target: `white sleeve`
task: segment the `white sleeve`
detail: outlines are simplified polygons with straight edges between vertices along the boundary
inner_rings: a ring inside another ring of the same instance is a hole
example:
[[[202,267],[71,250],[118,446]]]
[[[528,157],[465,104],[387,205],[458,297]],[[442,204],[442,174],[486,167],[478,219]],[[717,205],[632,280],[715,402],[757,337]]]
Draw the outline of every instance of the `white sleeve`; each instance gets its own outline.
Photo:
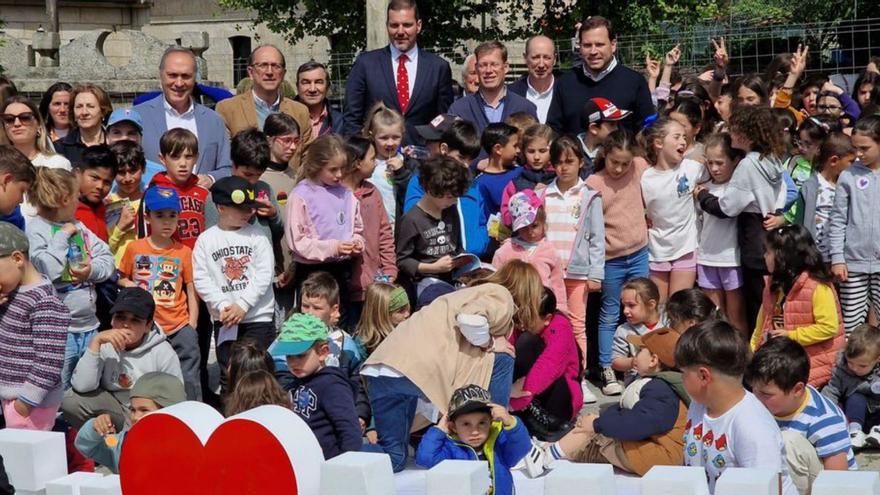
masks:
[[[263,295],[269,290],[274,279],[274,256],[272,246],[268,239],[262,235],[252,233],[251,238],[254,242],[254,254],[251,266],[254,269],[246,288],[237,293],[237,299],[236,303],[246,312],[255,306]]]
[[[212,276],[212,270],[215,266],[209,255],[211,248],[212,237],[209,232],[204,232],[198,239],[194,247],[193,254],[193,279],[198,295],[207,305],[211,313],[218,314],[222,308],[226,306],[229,302],[220,289],[222,282],[218,283]]]

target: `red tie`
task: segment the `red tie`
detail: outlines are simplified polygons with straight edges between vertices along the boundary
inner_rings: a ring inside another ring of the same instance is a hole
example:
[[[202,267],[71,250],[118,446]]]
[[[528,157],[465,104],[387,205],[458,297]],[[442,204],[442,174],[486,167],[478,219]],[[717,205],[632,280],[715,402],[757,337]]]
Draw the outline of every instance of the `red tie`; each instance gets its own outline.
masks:
[[[397,78],[397,92],[398,102],[402,113],[406,112],[409,101],[409,79],[406,64],[408,58],[406,54],[401,54],[398,59]]]

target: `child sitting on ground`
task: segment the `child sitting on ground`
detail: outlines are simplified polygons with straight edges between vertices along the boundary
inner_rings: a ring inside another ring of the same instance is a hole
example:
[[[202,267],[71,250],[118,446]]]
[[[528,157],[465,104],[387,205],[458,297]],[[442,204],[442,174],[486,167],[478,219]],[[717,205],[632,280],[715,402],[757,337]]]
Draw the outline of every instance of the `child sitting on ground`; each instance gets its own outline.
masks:
[[[625,283],[621,291],[621,301],[626,322],[618,327],[613,338],[612,365],[614,371],[625,373],[625,382],[628,386],[637,376],[635,365],[637,350],[627,339],[631,335],[644,335],[658,328],[666,326],[665,317],[659,308],[660,295],[657,286],[650,278],[637,278]]]
[[[454,391],[449,404],[447,417],[441,417],[437,425],[430,427],[422,439],[416,452],[416,464],[429,469],[445,460],[488,460],[492,482],[489,492],[495,495],[512,495],[515,491],[510,468],[518,463],[532,447],[527,429],[502,406],[492,403],[489,392],[476,385],[468,385]]]
[[[230,417],[257,407],[265,405],[276,405],[287,408],[291,408],[290,397],[281,387],[273,374],[265,370],[254,370],[246,373],[239,377],[224,402],[224,416]]]
[[[748,345],[737,330],[722,320],[709,320],[689,329],[682,334],[676,346],[675,361],[681,370],[684,387],[691,398],[684,440],[684,465],[705,468],[708,477],[710,492],[714,493],[716,481],[728,467],[736,467],[769,469],[782,474],[782,495],[797,495],[797,490],[789,474],[782,435],[772,416],[754,395],[743,388],[742,381],[749,357]]]
[[[880,328],[864,323],[852,331],[849,337],[844,351],[840,356],[829,383],[822,391],[823,395],[843,406],[849,424],[848,429],[853,448],[859,449],[869,445],[875,448],[880,447]]]
[[[684,389],[682,375],[676,368],[674,353],[679,334],[665,327],[643,335],[630,334],[625,340],[638,348],[633,365],[641,379],[629,385],[624,392],[619,403],[608,408],[599,415],[589,414],[578,420],[577,427],[560,440],[547,447],[544,462],[562,458],[589,463],[609,463],[625,471],[643,475],[655,465],[681,465],[683,446],[682,438],[690,399]]]
[[[362,439],[354,402],[355,390],[347,376],[337,367],[327,366],[326,362],[329,352],[327,326],[317,317],[306,314],[295,314],[282,325],[280,334],[269,350],[273,356],[285,356],[290,372],[296,377],[291,394],[293,409],[309,426],[320,444],[325,458],[329,459],[346,452],[361,450]]]
[[[803,347],[792,339],[774,338],[755,353],[746,371],[745,380],[755,395],[773,415],[782,432],[790,476],[801,494],[810,493],[812,484],[821,470],[858,470],[851,446],[844,414],[833,401],[820,394],[818,390],[808,384],[810,369],[810,359]]]
[[[163,372],[150,372],[140,377],[131,389],[128,407],[129,420],[132,427],[146,414],[165,408],[186,400],[184,388],[179,378]],[[119,473],[119,462],[125,435],[130,428],[118,431],[110,414],[102,414],[87,421],[79,431],[75,441],[76,448],[87,457],[104,466],[114,473]]]

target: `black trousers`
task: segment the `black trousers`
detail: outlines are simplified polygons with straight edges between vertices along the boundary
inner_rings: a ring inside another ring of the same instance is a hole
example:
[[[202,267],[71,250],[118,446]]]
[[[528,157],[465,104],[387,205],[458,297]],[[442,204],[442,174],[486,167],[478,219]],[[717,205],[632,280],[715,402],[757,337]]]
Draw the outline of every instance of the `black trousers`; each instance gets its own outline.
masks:
[[[571,393],[564,377],[560,376],[543,392],[534,397],[530,406],[526,409],[515,413],[519,417],[532,435],[543,441],[554,441],[559,438],[570,429],[570,419],[575,415],[572,410]],[[516,341],[516,358],[514,366],[514,381],[526,376],[529,371],[545,349],[545,345],[541,337],[528,333],[523,333]]]

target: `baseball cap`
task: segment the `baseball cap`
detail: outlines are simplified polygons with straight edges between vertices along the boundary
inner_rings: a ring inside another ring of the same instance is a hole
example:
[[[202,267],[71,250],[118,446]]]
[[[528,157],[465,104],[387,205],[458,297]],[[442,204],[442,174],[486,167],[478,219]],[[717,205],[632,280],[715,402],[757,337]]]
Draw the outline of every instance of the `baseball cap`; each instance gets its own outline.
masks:
[[[155,303],[151,294],[145,290],[139,287],[127,287],[120,290],[114,303],[110,311],[111,315],[121,312],[128,312],[136,316],[137,318],[149,321],[153,318],[155,307]]]
[[[421,137],[427,141],[438,141],[447,130],[449,130],[455,121],[460,120],[460,117],[448,114],[440,114],[433,119],[428,125],[418,125],[414,127]]]
[[[256,192],[253,185],[243,178],[235,176],[230,176],[218,179],[211,188],[212,198],[213,202],[217,205],[251,207],[255,207],[257,203],[255,202]]]
[[[26,255],[29,251],[29,242],[25,234],[22,230],[10,223],[0,221],[0,257],[5,257],[10,256],[14,251],[19,251]]]
[[[130,392],[130,397],[135,397],[153,400],[161,407],[164,408],[186,400],[185,390],[183,384],[179,378],[164,372],[150,372],[141,376],[135,383]]]
[[[144,195],[144,206],[146,211],[173,210],[179,212],[181,211],[180,201],[176,190],[172,188],[156,186],[154,186],[147,189]]]
[[[515,232],[534,223],[537,218],[538,210],[542,205],[542,199],[531,189],[525,189],[511,196],[508,203],[508,207],[512,220],[512,230]]]
[[[628,342],[638,347],[646,347],[651,353],[655,354],[663,365],[669,368],[675,368],[675,348],[679,338],[680,334],[669,328],[661,328],[642,335],[629,335],[625,338]]]
[[[138,111],[131,108],[120,108],[113,111],[110,116],[107,123],[108,128],[120,122],[130,122],[138,128],[139,132],[143,133],[143,127],[144,129],[143,121]]]
[[[282,324],[279,335],[269,349],[270,355],[279,357],[290,356],[298,356],[308,351],[316,342],[328,340],[328,330],[326,324],[318,318],[308,314],[298,313],[293,315]]]
[[[454,420],[458,415],[481,411],[490,412],[492,402],[490,393],[486,390],[479,386],[471,384],[460,388],[453,392],[448,408],[448,418]]]
[[[632,113],[628,110],[621,110],[613,103],[607,99],[595,97],[586,102],[582,110],[582,116],[581,120],[585,127],[593,123],[598,123],[604,121],[618,121],[624,119]]]

